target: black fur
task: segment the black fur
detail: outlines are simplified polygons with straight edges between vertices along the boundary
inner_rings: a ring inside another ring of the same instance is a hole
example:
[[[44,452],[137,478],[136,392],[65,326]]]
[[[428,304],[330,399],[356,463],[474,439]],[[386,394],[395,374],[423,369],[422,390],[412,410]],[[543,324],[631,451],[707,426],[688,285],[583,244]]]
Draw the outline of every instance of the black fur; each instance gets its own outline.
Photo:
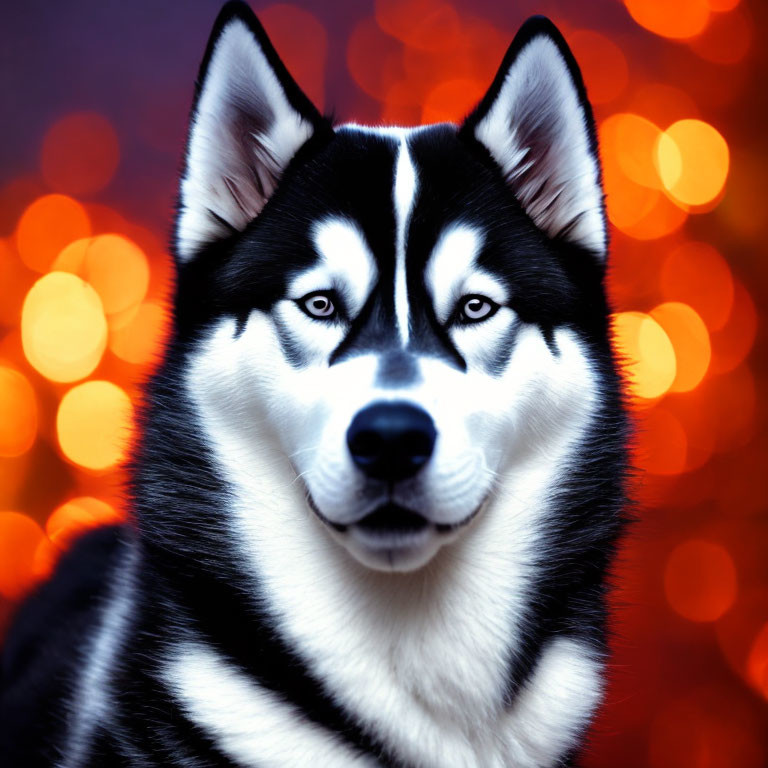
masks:
[[[591,253],[564,238],[546,238],[523,210],[488,151],[473,138],[472,129],[490,107],[515,56],[534,35],[549,34],[563,54],[589,121],[591,151],[597,153],[591,110],[574,60],[552,22],[538,18],[526,23],[514,41],[489,92],[461,129],[439,125],[414,135],[410,149],[421,183],[410,225],[407,280],[414,307],[410,348],[399,352],[395,341],[393,300],[395,221],[391,191],[396,144],[393,139],[348,129],[334,132],[289,76],[256,19],[242,3],[228,3],[217,20],[202,65],[195,96],[197,102],[217,36],[233,17],[245,20],[274,69],[293,107],[315,127],[314,135],[289,164],[279,186],[255,221],[206,248],[188,263],[178,263],[173,328],[163,365],[146,388],[128,489],[133,521],[126,529],[108,529],[88,535],[62,561],[55,576],[20,609],[3,651],[0,685],[0,751],[4,766],[51,766],[66,744],[67,706],[112,576],[136,552],[135,603],[110,679],[117,698],[108,722],[98,724],[90,743],[90,766],[183,766],[234,765],[178,707],[156,675],[163,650],[189,629],[210,642],[228,661],[360,752],[377,757],[383,766],[404,766],[379,738],[340,705],[286,640],[267,596],[253,596],[253,582],[231,555],[237,546],[222,516],[230,491],[217,470],[182,384],[188,354],[205,330],[223,316],[233,316],[240,334],[252,309],[268,310],[283,296],[290,277],[317,259],[308,235],[309,224],[323,214],[347,216],[359,222],[380,270],[377,286],[330,360],[331,365],[365,349],[388,350],[378,371],[382,381],[395,385],[414,378],[413,353],[436,355],[462,371],[467,364],[431,308],[423,278],[424,265],[445,223],[468,221],[486,231],[481,265],[507,283],[513,308],[523,322],[537,324],[553,346],[555,327],[571,327],[588,347],[599,368],[602,409],[554,508],[540,565],[545,576],[529,604],[522,647],[510,650],[507,696],[510,705],[534,667],[545,639],[564,633],[586,639],[598,652],[605,648],[605,589],[607,569],[624,520],[627,428],[609,335],[603,267]],[[489,372],[500,371],[515,341],[509,338],[497,351]],[[285,334],[285,350],[298,367],[303,362]]]

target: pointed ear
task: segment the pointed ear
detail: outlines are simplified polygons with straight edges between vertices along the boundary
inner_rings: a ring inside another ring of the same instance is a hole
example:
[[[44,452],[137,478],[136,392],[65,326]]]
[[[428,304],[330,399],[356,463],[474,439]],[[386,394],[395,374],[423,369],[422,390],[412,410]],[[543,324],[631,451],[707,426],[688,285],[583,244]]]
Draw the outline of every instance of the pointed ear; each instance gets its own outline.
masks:
[[[594,122],[581,75],[571,52],[557,28],[545,17],[533,17],[523,25],[513,41],[487,94],[461,128],[462,135],[482,143],[501,168],[509,185],[533,221],[550,237],[567,240],[591,251],[602,261],[606,257],[607,243],[606,220]]]
[[[327,123],[293,80],[278,57],[261,25],[245,3],[231,2],[225,5],[216,20],[200,70],[190,122],[176,224],[176,249],[179,262],[189,261],[207,244],[242,229],[259,214],[274,190],[283,172],[300,147],[319,131],[326,129]]]

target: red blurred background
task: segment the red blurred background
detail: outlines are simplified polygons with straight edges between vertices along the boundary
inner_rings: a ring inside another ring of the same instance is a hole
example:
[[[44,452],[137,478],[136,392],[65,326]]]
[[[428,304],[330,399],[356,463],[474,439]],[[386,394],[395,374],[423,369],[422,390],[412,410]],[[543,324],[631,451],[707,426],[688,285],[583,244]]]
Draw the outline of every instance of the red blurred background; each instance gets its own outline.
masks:
[[[627,361],[627,378],[640,434],[637,447],[639,522],[623,546],[615,577],[612,677],[608,703],[592,731],[588,768],[760,768],[768,764],[768,446],[762,394],[768,391],[765,329],[768,148],[766,144],[766,5],[758,0],[597,0],[589,2],[480,0],[306,0],[292,4],[253,3],[283,58],[315,103],[342,121],[412,124],[461,119],[486,89],[518,25],[531,13],[545,13],[562,29],[582,67],[599,126],[613,248],[609,287],[616,313],[617,344]],[[122,518],[119,464],[130,436],[132,405],[161,350],[171,272],[167,241],[192,83],[218,3],[194,0],[180,4],[29,1],[0,10],[3,39],[0,96],[5,106],[0,138],[0,634],[18,600],[51,571],[57,557],[82,530]]]

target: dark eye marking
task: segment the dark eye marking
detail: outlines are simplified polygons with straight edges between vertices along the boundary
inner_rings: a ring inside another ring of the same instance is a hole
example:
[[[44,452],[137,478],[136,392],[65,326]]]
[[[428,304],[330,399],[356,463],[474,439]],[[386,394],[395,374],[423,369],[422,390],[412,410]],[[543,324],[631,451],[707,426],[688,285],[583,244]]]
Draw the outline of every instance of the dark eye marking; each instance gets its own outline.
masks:
[[[311,318],[322,321],[326,321],[335,320],[338,316],[338,312],[335,294],[333,291],[315,291],[304,296],[296,302],[300,309]]]
[[[501,306],[491,299],[485,296],[477,294],[470,294],[462,297],[457,304],[454,314],[454,322],[463,325],[479,323],[489,319],[498,311]]]

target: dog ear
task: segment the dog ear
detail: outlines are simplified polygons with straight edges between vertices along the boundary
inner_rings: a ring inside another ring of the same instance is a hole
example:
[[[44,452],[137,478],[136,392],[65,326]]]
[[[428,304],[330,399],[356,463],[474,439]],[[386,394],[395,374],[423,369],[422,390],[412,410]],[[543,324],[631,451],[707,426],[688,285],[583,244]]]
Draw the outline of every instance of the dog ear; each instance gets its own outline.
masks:
[[[214,25],[198,77],[187,142],[176,224],[176,254],[181,262],[189,261],[207,244],[242,229],[259,214],[274,190],[283,172],[300,147],[327,124],[284,67],[256,17],[245,3],[231,2],[224,6]]]
[[[594,121],[579,69],[564,39],[552,22],[543,17],[532,17],[522,26],[511,45],[487,94],[461,128],[462,135],[484,145],[503,172],[508,184],[537,226],[552,238],[566,240],[589,250],[602,261],[607,252],[607,230]]]

